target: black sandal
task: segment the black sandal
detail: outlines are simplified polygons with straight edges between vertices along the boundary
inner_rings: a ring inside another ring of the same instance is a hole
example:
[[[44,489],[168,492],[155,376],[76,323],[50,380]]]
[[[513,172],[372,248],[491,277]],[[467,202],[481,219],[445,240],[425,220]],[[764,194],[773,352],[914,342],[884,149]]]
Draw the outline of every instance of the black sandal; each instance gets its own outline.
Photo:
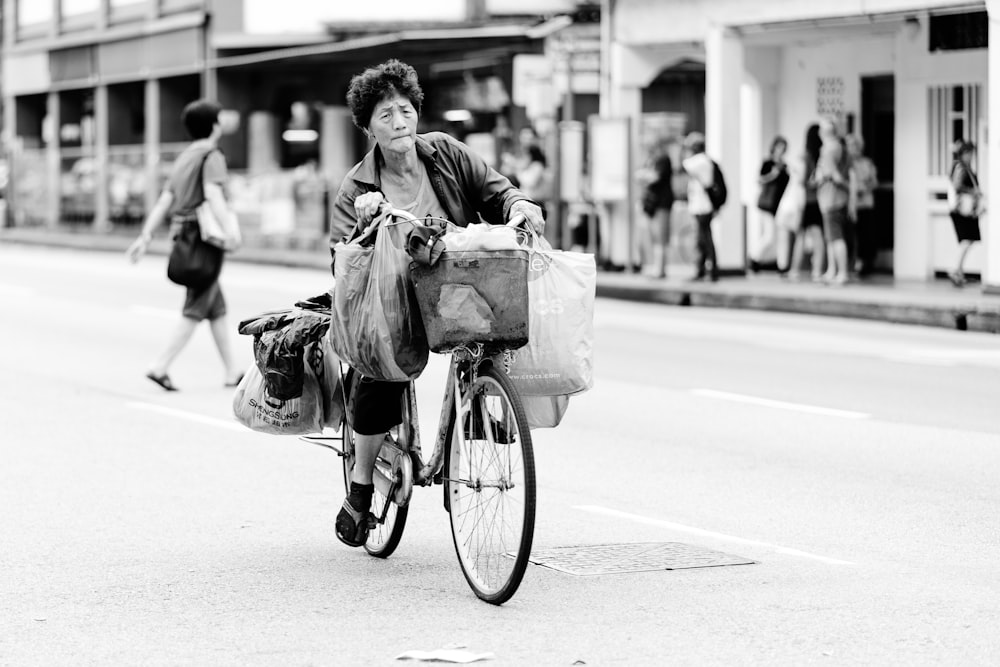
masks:
[[[352,547],[360,547],[365,544],[370,530],[375,524],[375,516],[369,511],[360,511],[355,509],[348,498],[344,502],[343,506],[336,518],[335,529],[337,538],[346,545]]]

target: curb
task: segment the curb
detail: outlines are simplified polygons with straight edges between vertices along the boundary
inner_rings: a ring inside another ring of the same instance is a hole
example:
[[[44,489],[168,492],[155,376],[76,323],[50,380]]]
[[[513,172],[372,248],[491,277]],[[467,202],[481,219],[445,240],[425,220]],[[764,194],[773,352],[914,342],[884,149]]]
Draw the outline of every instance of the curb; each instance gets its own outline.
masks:
[[[598,272],[597,297],[684,307],[725,308],[816,315],[876,321],[996,334],[1000,333],[1000,297],[981,297],[962,303],[921,303],[914,294],[898,293],[889,298],[883,293],[864,294],[864,298],[850,298],[850,293],[839,292],[837,298],[815,294],[780,294],[753,288],[724,278],[718,283],[651,283],[641,278]],[[0,242],[96,251],[124,253],[134,237],[115,234],[75,233],[54,233],[43,230],[0,229]],[[253,263],[296,268],[329,269],[329,255],[323,250],[245,247],[228,259],[240,263]],[[146,253],[165,256],[170,248],[168,239],[155,237]]]

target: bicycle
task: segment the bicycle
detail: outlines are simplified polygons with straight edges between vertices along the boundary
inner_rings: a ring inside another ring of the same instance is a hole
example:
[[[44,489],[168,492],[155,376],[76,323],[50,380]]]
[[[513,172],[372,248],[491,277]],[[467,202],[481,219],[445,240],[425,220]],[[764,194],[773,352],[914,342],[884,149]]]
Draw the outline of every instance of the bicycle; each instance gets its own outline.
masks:
[[[533,538],[536,500],[535,471],[531,435],[521,399],[508,374],[512,350],[527,342],[526,328],[522,341],[473,340],[430,347],[434,352],[452,354],[433,453],[425,462],[420,443],[414,383],[410,381],[401,398],[403,422],[388,433],[377,460],[373,479],[375,487],[372,510],[376,520],[363,547],[370,556],[388,558],[398,547],[408,518],[408,506],[415,486],[442,485],[456,553],[466,580],[478,598],[498,606],[513,597],[526,571]],[[353,411],[355,373],[341,364],[341,377],[344,386],[345,414],[338,436],[308,435],[301,439],[332,449],[342,458],[345,489],[349,489],[354,460],[354,434],[348,422]],[[406,212],[393,209],[389,216],[415,222],[420,221]],[[527,296],[525,283],[523,299],[526,308]]]

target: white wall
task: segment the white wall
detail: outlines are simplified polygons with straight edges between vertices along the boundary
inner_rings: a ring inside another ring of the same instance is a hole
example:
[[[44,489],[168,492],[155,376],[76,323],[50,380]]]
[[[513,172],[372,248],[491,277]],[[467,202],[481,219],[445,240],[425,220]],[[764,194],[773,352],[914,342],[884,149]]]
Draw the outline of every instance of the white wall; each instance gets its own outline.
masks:
[[[325,22],[391,22],[396,23],[404,21],[460,21],[465,19],[467,14],[467,0],[433,0],[422,2],[410,0],[380,0],[376,3],[352,2],[340,0],[321,2],[310,0],[244,0],[244,31],[251,34],[306,33],[323,30]]]

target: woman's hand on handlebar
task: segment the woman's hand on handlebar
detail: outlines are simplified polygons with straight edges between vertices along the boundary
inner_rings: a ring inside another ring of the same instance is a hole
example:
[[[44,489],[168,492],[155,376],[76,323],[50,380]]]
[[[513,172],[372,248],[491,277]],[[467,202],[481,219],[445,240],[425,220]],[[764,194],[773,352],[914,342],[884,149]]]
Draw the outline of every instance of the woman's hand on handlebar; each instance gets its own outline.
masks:
[[[382,193],[377,191],[365,193],[357,197],[354,202],[355,213],[361,228],[365,228],[374,219],[380,214],[384,206],[391,206]]]
[[[519,216],[523,217],[526,224],[531,226],[539,236],[544,232],[545,220],[541,208],[537,205],[529,201],[523,200],[519,200],[512,205],[509,212],[509,220],[512,221]]]

